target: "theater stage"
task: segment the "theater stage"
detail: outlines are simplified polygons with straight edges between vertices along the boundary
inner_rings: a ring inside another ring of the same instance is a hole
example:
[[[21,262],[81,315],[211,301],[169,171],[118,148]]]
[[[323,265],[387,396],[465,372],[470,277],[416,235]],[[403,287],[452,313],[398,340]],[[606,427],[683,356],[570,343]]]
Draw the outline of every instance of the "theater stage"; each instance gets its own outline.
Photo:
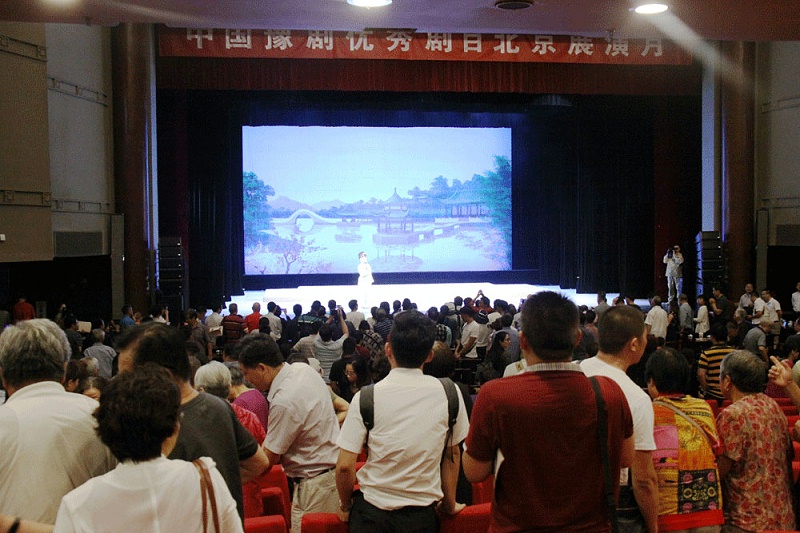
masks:
[[[586,305],[590,307],[596,305],[596,294],[577,294],[574,289],[562,289],[556,286],[546,286],[522,284],[469,283],[418,284],[376,284],[371,287],[366,309],[360,309],[369,316],[369,307],[376,306],[382,301],[402,300],[406,297],[417,304],[419,310],[425,311],[432,306],[438,307],[447,302],[452,302],[455,296],[474,298],[480,289],[492,301],[499,298],[518,306],[520,301],[530,294],[544,290],[558,291],[568,296],[578,305]],[[359,298],[359,288],[355,285],[323,285],[321,286],[302,286],[290,288],[270,288],[262,291],[250,290],[243,295],[234,297],[229,303],[236,303],[239,308],[239,314],[244,316],[250,313],[254,301],[262,304],[262,314],[266,312],[266,304],[272,300],[291,315],[293,304],[300,303],[305,313],[315,299],[327,306],[328,300],[333,299],[346,310],[349,300]],[[638,304],[644,307],[650,305],[644,300],[637,300]],[[619,294],[608,294],[608,304]]]

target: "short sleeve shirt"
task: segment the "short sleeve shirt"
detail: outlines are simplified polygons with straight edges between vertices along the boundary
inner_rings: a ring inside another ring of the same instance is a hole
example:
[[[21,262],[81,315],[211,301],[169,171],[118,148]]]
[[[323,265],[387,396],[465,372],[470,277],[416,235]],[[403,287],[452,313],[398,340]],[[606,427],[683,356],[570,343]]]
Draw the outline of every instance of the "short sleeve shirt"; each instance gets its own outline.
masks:
[[[721,411],[717,419],[718,430],[723,446],[723,454],[735,463],[723,481],[723,507],[726,524],[731,524],[748,531],[777,530],[793,530],[795,523],[791,505],[790,478],[788,455],[792,447],[787,421],[780,408],[771,398],[761,393],[748,395]]]

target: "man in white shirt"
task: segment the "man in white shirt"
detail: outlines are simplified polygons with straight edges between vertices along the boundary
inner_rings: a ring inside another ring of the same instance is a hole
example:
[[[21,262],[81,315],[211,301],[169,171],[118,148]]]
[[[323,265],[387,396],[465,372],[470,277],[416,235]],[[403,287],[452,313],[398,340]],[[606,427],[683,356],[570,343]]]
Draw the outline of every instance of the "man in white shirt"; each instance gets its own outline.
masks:
[[[366,319],[364,313],[359,311],[359,305],[358,300],[353,299],[349,301],[348,306],[350,310],[346,315],[346,321],[350,322],[357,330],[362,322]]]
[[[263,392],[268,391],[269,411],[267,437],[263,445],[271,466],[280,463],[286,473],[294,482],[291,527],[293,532],[300,533],[303,514],[309,513],[334,513],[339,509],[334,470],[339,451],[336,441],[340,431],[329,389],[319,374],[306,364],[286,364],[274,339],[262,334],[253,334],[243,339],[238,346],[240,368],[253,387]]]
[[[761,298],[764,303],[761,321],[769,322],[772,326],[772,334],[776,335],[780,333],[782,314],[781,304],[773,297],[770,289],[763,289]]]
[[[456,502],[456,490],[460,461],[460,442],[466,438],[469,426],[466,410],[461,395],[454,386],[452,390],[458,398],[458,415],[450,433],[447,395],[441,381],[422,374],[422,365],[432,357],[435,332],[434,324],[425,316],[414,311],[407,311],[396,316],[386,353],[392,367],[389,375],[373,387],[373,427],[368,432],[359,407],[365,390],[356,393],[337,442],[340,447],[336,478],[340,502],[339,517],[344,522],[350,521],[352,531],[373,531],[376,524],[384,524],[389,531],[434,531],[438,529],[434,504],[440,501],[439,510],[454,515],[465,506]],[[366,441],[368,449],[367,461],[357,474],[361,494],[353,499],[353,488],[356,482],[356,460]]]
[[[477,342],[480,335],[480,329],[482,326],[475,321],[475,310],[468,306],[465,306],[460,309],[459,313],[463,320],[461,336],[455,351],[456,358],[477,358]]]
[[[666,335],[669,322],[667,313],[661,306],[661,298],[656,295],[651,300],[651,308],[648,312],[645,321],[647,328],[647,334],[651,334],[658,338],[666,338]]]
[[[581,367],[587,376],[601,375],[609,377],[620,386],[628,402],[633,418],[633,430],[635,442],[635,453],[630,469],[630,484],[627,471],[623,470],[620,481],[621,487],[619,508],[621,531],[627,530],[624,524],[643,524],[650,533],[658,531],[658,481],[651,454],[656,448],[654,440],[654,413],[650,397],[626,375],[627,368],[639,362],[644,352],[647,341],[647,331],[640,312],[630,306],[615,306],[605,312],[598,325],[600,351],[597,356],[581,361]],[[631,485],[635,500],[629,496]],[[636,512],[637,503],[640,514]]]
[[[796,291],[792,294],[791,299],[792,308],[794,313],[796,317],[800,315],[800,282],[798,282],[796,286]]]
[[[747,283],[745,287],[745,292],[740,296],[738,306],[737,308],[746,310],[751,315],[754,303],[757,298],[757,294],[755,294],[753,284]]]
[[[70,350],[65,334],[55,323],[45,319],[35,319],[20,322],[4,331],[0,337],[0,364],[3,386],[10,397],[0,408],[0,508],[2,513],[28,520],[53,524],[63,496],[89,479],[114,469],[116,461],[96,433],[96,421],[92,415],[98,406],[97,401],[82,395],[66,392],[61,384]]]

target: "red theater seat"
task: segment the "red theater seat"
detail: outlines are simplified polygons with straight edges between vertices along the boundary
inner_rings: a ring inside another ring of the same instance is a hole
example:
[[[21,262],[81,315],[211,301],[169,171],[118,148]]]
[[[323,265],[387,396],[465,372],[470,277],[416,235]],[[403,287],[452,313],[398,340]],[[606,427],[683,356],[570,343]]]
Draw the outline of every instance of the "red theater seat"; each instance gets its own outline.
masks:
[[[328,513],[311,513],[303,515],[301,526],[303,533],[349,533],[349,528],[348,524],[342,523],[338,518],[336,514]]]
[[[487,503],[491,503],[493,499],[494,481],[494,476],[492,475],[488,477],[488,478],[481,482],[472,484],[473,496],[472,504],[475,505]]]
[[[246,518],[244,522],[244,529],[245,533],[287,533],[287,526],[283,516],[281,515],[275,515],[273,516],[266,516],[251,518]]]
[[[484,504],[468,506],[458,514],[454,516],[441,516],[440,523],[440,533],[485,533],[489,528],[491,517],[491,503],[484,503]]]

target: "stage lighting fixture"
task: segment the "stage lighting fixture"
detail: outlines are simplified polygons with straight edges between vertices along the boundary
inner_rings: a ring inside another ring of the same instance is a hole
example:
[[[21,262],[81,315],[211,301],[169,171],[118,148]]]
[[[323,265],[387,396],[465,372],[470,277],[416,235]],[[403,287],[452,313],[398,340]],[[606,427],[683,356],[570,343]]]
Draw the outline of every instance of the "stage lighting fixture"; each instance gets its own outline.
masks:
[[[392,0],[347,0],[347,3],[354,6],[361,7],[371,8],[372,7],[380,7],[388,5],[392,3]]]
[[[633,5],[632,10],[638,14],[647,15],[662,13],[668,10],[669,6],[665,3],[661,2],[655,2],[644,0],[636,0],[632,3]]]

